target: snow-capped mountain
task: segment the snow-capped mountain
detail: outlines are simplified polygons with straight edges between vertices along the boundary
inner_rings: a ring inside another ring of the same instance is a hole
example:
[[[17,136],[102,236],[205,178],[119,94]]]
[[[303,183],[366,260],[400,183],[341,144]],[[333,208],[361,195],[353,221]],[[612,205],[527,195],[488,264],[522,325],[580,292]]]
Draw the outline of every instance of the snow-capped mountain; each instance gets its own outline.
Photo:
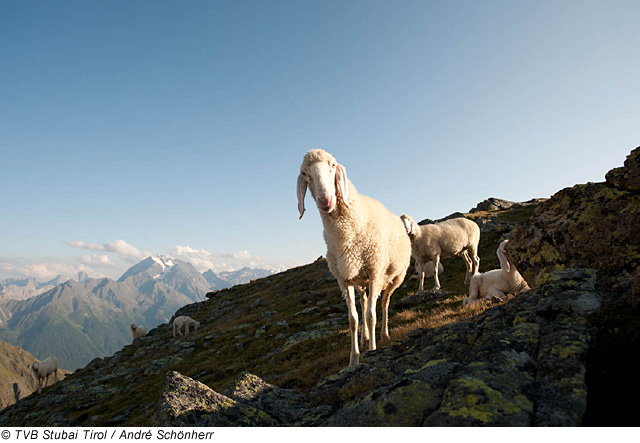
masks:
[[[236,271],[225,271],[218,273],[213,272],[211,269],[202,274],[204,278],[208,281],[211,286],[211,290],[215,290],[227,288],[235,285],[247,283],[254,279],[266,277],[275,273],[277,271],[270,269],[261,269],[245,267]]]
[[[204,275],[198,272],[190,263],[164,256],[151,256],[130,267],[117,281],[107,278],[86,278],[86,274],[53,286],[57,281],[48,282],[40,294],[21,299],[0,297],[0,339],[21,347],[41,359],[56,354],[61,368],[72,369],[82,367],[94,358],[109,355],[131,342],[130,323],[144,326],[149,330],[160,324],[169,322],[176,310],[187,304],[203,301],[207,292],[227,287],[271,274],[273,271],[244,268],[238,271],[215,274],[209,271]],[[36,287],[40,284],[31,278],[21,282],[14,281],[2,287]]]

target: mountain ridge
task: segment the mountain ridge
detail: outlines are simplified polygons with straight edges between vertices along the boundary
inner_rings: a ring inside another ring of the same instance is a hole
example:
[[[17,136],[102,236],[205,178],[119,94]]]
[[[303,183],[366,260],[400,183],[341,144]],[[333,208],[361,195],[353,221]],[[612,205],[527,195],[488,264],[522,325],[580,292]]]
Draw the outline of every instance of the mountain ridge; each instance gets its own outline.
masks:
[[[80,281],[69,279],[39,294],[26,298],[0,298],[0,339],[21,347],[43,359],[50,355],[56,355],[61,368],[71,369],[80,368],[94,358],[112,354],[131,341],[130,324],[134,323],[151,329],[159,324],[168,322],[175,311],[186,304],[202,301],[213,286],[190,263],[162,256],[151,256],[132,266],[117,280],[106,278],[88,278],[84,275],[77,276]],[[228,287],[231,283],[222,279],[218,287]],[[230,273],[232,277],[241,278],[240,274]],[[27,284],[34,284],[32,279]]]

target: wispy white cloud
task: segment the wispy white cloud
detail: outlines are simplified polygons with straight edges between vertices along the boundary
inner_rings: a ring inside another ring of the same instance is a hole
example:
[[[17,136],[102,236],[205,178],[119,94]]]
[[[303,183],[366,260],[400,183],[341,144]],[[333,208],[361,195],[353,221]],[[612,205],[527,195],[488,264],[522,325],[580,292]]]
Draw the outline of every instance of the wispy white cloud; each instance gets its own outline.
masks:
[[[91,255],[84,255],[76,259],[81,263],[89,266],[102,267],[112,267],[117,265],[105,254],[93,254]]]
[[[92,243],[87,243],[77,240],[73,240],[67,243],[73,247],[88,250],[110,252],[115,253],[122,257],[125,261],[132,262],[136,262],[152,255],[149,251],[143,251],[123,240],[117,240],[112,242],[100,244]]]
[[[27,263],[21,263],[18,259],[4,258],[0,258],[0,272],[7,276],[17,278],[32,277],[42,281],[52,279],[60,275],[64,278],[70,278],[79,272],[85,272],[91,276],[100,275],[95,270],[85,264],[73,265],[57,262]]]

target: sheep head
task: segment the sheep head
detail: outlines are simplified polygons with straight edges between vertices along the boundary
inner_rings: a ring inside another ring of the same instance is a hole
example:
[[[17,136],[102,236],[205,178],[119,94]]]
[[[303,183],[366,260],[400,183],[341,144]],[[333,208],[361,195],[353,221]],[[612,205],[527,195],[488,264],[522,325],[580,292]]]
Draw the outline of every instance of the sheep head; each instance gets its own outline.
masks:
[[[39,369],[40,363],[38,362],[34,362],[32,365],[32,371],[37,374],[39,373]]]
[[[314,149],[307,152],[303,160],[297,182],[297,188],[298,208],[301,219],[305,211],[304,198],[308,187],[320,212],[330,213],[336,208],[339,198],[348,208],[350,198],[348,180],[346,170],[343,166],[338,163],[332,155],[321,149]]]
[[[135,323],[132,323],[131,326],[131,330],[134,331],[136,330],[137,326],[136,327]]]
[[[417,225],[415,221],[411,216],[404,214],[403,213],[400,217],[404,225],[406,231],[409,236],[412,236],[416,234]]]
[[[504,249],[506,245],[508,242],[508,240],[503,240],[500,244],[496,252],[497,255],[499,259],[501,267],[506,273],[510,272],[510,267],[511,269],[510,263],[505,253]]]

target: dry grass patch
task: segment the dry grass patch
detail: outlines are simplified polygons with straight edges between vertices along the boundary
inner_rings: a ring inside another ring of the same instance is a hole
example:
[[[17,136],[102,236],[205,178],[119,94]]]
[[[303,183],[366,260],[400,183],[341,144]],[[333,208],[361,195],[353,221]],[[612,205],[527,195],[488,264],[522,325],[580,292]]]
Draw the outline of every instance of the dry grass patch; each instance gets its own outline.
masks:
[[[412,310],[399,312],[394,318],[399,320],[396,324],[405,320],[404,324],[395,327],[390,330],[391,341],[396,341],[400,340],[413,330],[423,328],[438,328],[450,324],[459,322],[484,312],[492,304],[486,303],[479,303],[471,305],[461,306],[462,295],[453,298],[444,300],[428,311]]]

